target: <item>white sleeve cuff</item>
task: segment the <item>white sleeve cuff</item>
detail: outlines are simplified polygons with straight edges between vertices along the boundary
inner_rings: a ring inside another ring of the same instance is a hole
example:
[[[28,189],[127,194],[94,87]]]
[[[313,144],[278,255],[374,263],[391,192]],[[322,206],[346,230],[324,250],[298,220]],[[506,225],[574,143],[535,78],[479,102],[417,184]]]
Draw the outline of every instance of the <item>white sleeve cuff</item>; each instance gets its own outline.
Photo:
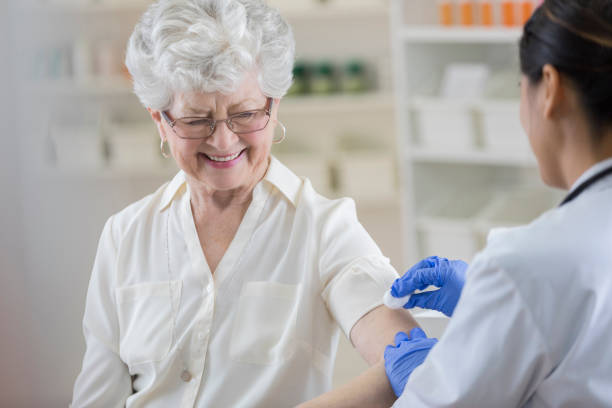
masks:
[[[355,323],[371,310],[381,305],[384,293],[388,291],[394,281],[400,276],[390,264],[388,259],[380,256],[371,256],[356,259],[340,271],[323,290],[322,296],[330,312],[338,323],[345,334],[350,341],[350,332]]]

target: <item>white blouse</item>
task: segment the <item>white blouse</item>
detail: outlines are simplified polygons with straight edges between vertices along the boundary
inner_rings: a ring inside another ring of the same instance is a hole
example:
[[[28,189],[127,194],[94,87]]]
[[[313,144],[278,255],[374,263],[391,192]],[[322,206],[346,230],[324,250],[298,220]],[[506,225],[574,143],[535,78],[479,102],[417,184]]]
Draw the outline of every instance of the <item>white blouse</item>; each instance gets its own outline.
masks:
[[[81,371],[74,386],[73,407],[289,407],[329,391],[340,326],[347,337],[354,324],[369,311],[382,304],[382,296],[398,275],[357,219],[353,201],[349,199],[329,200],[316,193],[307,179],[300,179],[273,157],[265,177],[254,189],[252,201],[230,245],[213,275],[201,249],[190,206],[190,191],[182,171],[156,192],[129,206],[108,220],[102,233],[88,291],[83,326],[87,346]]]

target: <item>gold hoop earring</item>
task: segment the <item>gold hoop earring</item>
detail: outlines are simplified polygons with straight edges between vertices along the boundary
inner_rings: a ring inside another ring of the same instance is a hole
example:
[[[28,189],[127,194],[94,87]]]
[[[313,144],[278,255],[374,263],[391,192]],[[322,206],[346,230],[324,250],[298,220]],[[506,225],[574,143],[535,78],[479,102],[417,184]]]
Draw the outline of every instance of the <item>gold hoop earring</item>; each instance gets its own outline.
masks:
[[[272,143],[274,144],[278,144],[285,140],[286,136],[286,128],[282,122],[278,121],[277,120],[277,124],[281,127],[282,132],[282,136],[280,139],[274,138],[273,137]]]
[[[165,151],[165,145],[166,141],[165,139],[161,139],[160,147],[161,153],[162,156],[167,159],[168,158],[171,156]]]

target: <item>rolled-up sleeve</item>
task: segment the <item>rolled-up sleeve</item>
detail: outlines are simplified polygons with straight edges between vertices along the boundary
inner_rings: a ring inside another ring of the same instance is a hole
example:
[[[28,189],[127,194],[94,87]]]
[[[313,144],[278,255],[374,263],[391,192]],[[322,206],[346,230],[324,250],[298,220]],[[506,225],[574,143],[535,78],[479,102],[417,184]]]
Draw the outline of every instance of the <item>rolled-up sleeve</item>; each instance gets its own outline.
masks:
[[[127,398],[132,392],[131,378],[127,367],[119,357],[119,329],[114,297],[115,277],[115,266],[117,250],[113,234],[112,217],[107,221],[101,236],[89,285],[83,322],[83,330],[86,343],[86,348],[81,371],[76,380],[73,392],[73,400],[71,406],[75,408],[86,407],[124,407]]]
[[[339,324],[345,334],[349,339],[352,327],[367,313],[382,304],[382,297],[399,275],[357,219],[354,203],[351,199],[344,199],[339,201],[329,213],[322,230],[320,255],[320,268],[323,287],[321,294],[331,314]]]

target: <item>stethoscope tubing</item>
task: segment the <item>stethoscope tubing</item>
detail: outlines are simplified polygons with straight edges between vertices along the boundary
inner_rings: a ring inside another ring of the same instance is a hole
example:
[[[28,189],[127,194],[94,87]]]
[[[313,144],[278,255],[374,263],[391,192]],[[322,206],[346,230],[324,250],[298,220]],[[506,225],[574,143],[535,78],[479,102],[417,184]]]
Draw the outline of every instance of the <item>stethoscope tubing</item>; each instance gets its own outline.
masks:
[[[579,185],[566,196],[559,206],[560,207],[570,202],[576,198],[589,187],[601,179],[611,174],[612,174],[612,166],[607,168],[600,171],[587,179]]]

